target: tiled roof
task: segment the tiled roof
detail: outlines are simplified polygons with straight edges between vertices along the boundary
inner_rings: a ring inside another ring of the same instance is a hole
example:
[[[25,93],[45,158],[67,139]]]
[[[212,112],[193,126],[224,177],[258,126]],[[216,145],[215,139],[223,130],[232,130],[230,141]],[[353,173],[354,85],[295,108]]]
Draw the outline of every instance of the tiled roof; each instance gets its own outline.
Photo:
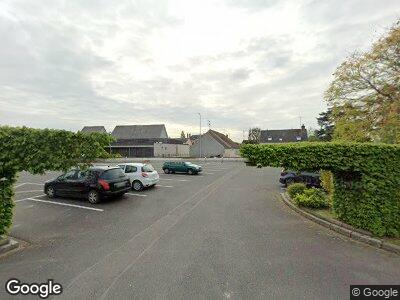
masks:
[[[88,133],[96,132],[103,133],[107,133],[107,132],[104,126],[84,126],[82,130],[81,131],[81,132]]]
[[[206,134],[208,133],[209,134],[216,140],[225,148],[232,149],[230,148],[237,149],[239,148],[239,144],[233,141],[228,137],[225,135],[221,133],[210,129]]]
[[[261,130],[261,134],[260,141],[262,143],[276,143],[295,142],[304,141],[308,139],[307,131],[304,127],[303,129],[295,129],[273,130]]]
[[[120,125],[116,126],[111,135],[118,139],[137,139],[160,138],[168,138],[166,130],[165,125],[161,124],[162,125]]]

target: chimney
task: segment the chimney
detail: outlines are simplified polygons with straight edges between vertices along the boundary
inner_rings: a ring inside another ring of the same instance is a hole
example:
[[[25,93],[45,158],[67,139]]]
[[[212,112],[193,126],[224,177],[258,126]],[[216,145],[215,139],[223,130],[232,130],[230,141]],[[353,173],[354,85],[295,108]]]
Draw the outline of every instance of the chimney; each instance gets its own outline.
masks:
[[[305,130],[305,125],[303,123],[301,127],[302,132],[306,131]]]

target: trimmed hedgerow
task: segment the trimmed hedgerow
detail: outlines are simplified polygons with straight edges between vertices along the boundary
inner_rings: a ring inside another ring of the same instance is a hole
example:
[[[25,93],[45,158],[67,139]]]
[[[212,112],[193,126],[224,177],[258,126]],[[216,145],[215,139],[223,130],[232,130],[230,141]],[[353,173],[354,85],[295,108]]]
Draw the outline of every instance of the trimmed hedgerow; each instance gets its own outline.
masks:
[[[96,158],[109,157],[104,148],[113,141],[113,138],[106,134],[92,133],[94,134],[75,133],[62,130],[36,129],[26,128],[0,127],[0,179],[3,179],[0,183],[0,235],[7,233],[7,229],[11,226],[12,221],[13,199],[13,186],[16,180],[18,172],[24,171],[28,171],[34,174],[43,173],[48,170],[66,170],[80,163],[87,165]]]
[[[330,170],[333,175],[333,209],[339,219],[356,227],[368,230],[380,236],[400,236],[400,178],[398,174],[400,167],[400,146],[396,145],[364,143],[334,143],[299,143],[256,145],[243,145],[240,150],[243,157],[247,158],[251,164],[261,163],[265,166],[282,167],[298,170],[310,171],[323,170]]]
[[[304,193],[304,192],[307,188],[305,184],[301,183],[294,183],[290,185],[289,185],[287,189],[287,191],[290,197],[293,199],[298,195]]]

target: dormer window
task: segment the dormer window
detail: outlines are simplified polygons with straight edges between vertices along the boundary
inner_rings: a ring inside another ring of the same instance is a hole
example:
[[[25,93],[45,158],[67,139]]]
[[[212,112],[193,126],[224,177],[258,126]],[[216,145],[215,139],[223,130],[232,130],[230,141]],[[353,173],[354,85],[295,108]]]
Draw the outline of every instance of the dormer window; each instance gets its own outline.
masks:
[[[272,137],[268,137],[268,141],[272,141]]]
[[[279,141],[282,141],[282,138],[279,138]]]
[[[301,141],[301,137],[296,137],[297,141]]]

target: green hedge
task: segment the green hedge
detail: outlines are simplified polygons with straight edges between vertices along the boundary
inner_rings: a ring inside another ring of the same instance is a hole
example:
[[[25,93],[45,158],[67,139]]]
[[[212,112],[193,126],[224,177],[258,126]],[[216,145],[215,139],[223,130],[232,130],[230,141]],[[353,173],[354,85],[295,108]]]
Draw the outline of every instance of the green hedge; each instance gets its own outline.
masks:
[[[298,195],[301,194],[305,193],[304,192],[307,188],[305,184],[301,183],[294,183],[290,185],[289,185],[287,189],[287,191],[290,197],[293,199]]]
[[[95,133],[91,134],[75,133],[63,130],[35,129],[28,128],[0,127],[0,179],[7,179],[0,182],[0,235],[7,233],[7,229],[11,226],[12,220],[13,198],[13,186],[16,180],[18,172],[24,171],[28,171],[34,174],[43,173],[48,170],[66,170],[79,163],[88,164],[96,158],[106,158],[108,155],[104,148],[113,141],[113,138],[106,134]]]
[[[261,163],[265,166],[284,167],[291,169],[308,171],[325,170],[331,171],[333,175],[333,208],[337,216],[343,221],[356,227],[368,230],[380,236],[400,236],[400,146],[395,145],[364,143],[289,143],[287,144],[250,145],[243,145],[240,150],[243,157],[247,158],[251,164]]]

